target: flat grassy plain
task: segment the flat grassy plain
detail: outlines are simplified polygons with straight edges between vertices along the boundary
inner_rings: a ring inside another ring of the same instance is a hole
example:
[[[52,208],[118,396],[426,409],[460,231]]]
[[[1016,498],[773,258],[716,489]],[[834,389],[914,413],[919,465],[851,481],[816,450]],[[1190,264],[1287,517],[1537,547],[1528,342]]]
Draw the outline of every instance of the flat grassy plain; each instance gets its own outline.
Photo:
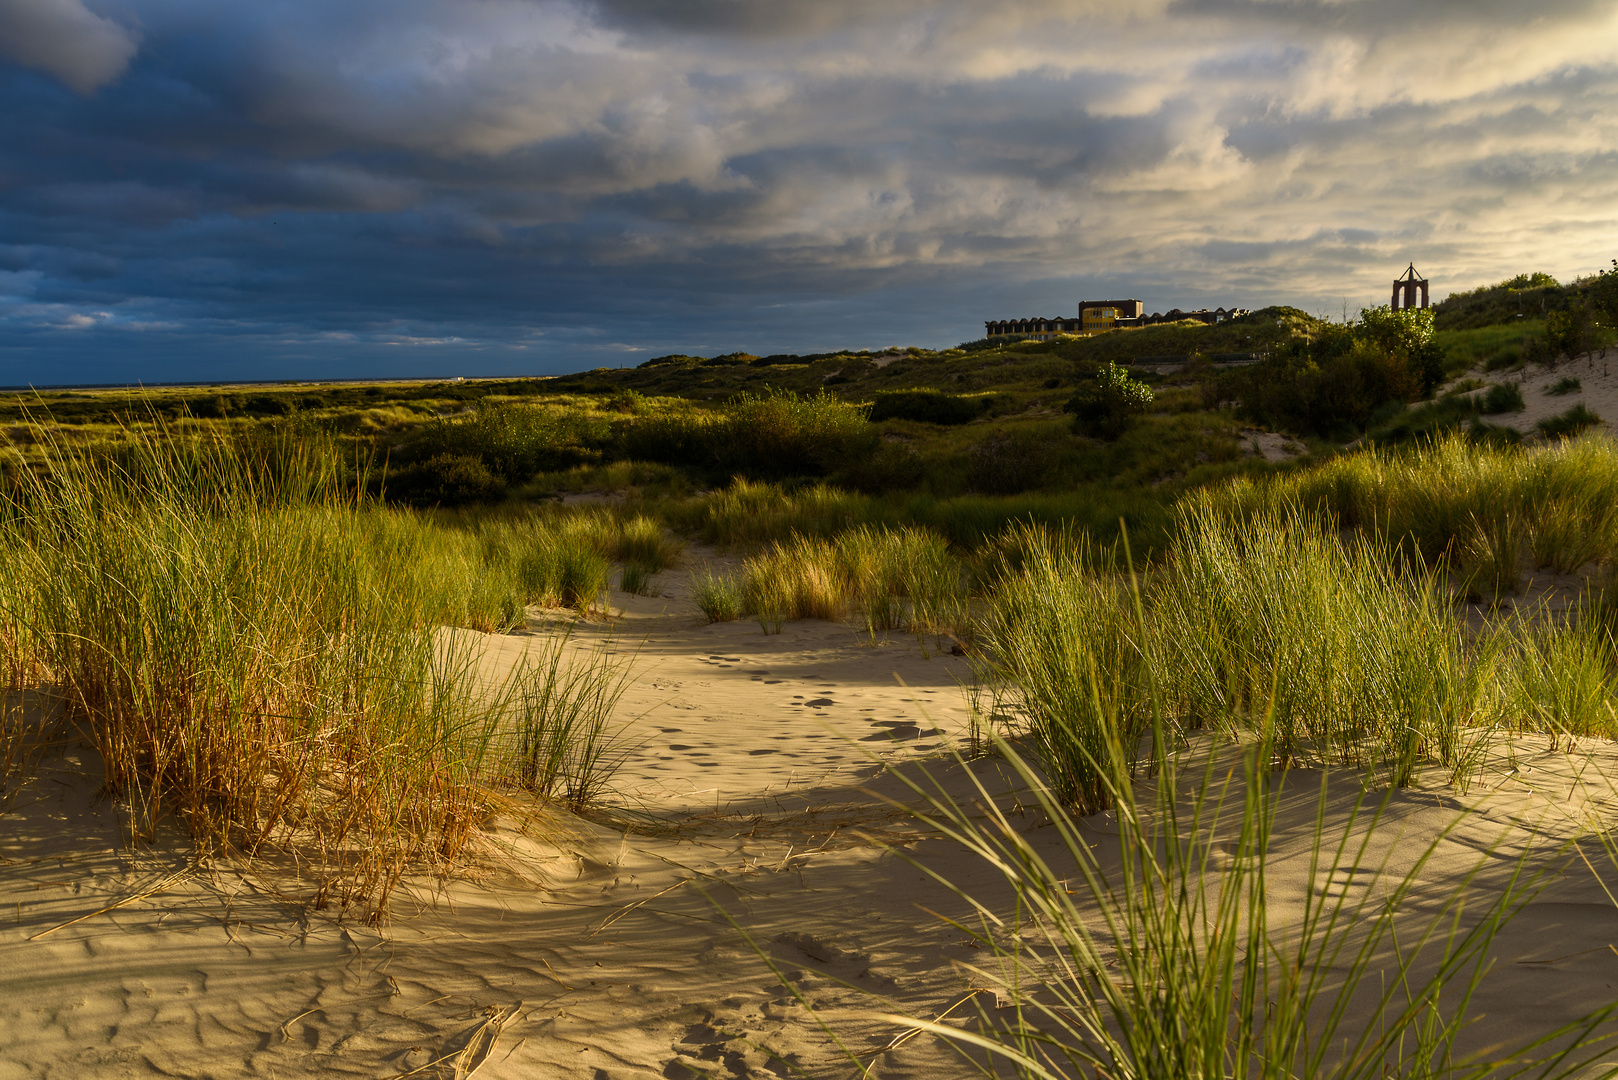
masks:
[[[1577,872],[1590,890],[1612,877],[1606,795],[1591,795],[1549,828],[1512,803],[1522,834],[1466,832],[1523,762],[1587,762],[1568,792],[1588,792],[1618,734],[1618,449],[1602,426],[1505,443],[1455,421],[1379,440],[1406,401],[1377,402],[1351,441],[1252,428],[1233,372],[1319,360],[1308,317],[1273,309],[1247,325],[1169,327],[1083,340],[805,357],[687,357],[554,379],[17,394],[0,404],[5,460],[0,526],[1,823],[23,820],[64,753],[88,758],[127,846],[184,850],[191,870],[234,866],[292,909],[382,929],[472,900],[463,883],[476,879],[544,936],[556,984],[577,995],[615,936],[658,914],[740,929],[750,946],[714,967],[716,981],[776,977],[780,995],[756,1015],[733,1003],[644,1015],[679,1038],[635,1064],[665,1076],[831,1074],[857,1065],[865,1074],[1216,1077],[1570,1075],[1601,1056],[1611,1008],[1596,1000],[1511,1023],[1491,1042],[1465,1021],[1518,917],[1551,882]],[[883,666],[959,673],[962,723],[859,717],[926,742],[859,775],[892,800],[880,806],[828,772],[798,795],[798,769],[724,804],[625,792],[693,747],[692,720],[658,706],[723,713],[719,683],[638,670],[637,630],[668,664],[749,671],[750,693],[796,678],[778,722],[731,709],[707,777],[795,746],[845,692],[871,693]],[[895,892],[949,935],[907,996],[861,947],[829,944],[813,919],[832,916],[801,876],[823,854],[858,870],[814,879],[858,907],[899,870],[940,893]],[[1149,406],[1103,438],[1082,434],[1062,409],[1119,359],[1151,390]],[[765,873],[755,838],[792,829],[765,892],[800,874],[795,923],[741,917],[739,876]],[[1513,334],[1485,325],[1437,339],[1455,378],[1501,369]],[[453,1031],[377,1038],[375,1066],[422,1072],[409,1039],[454,1048]],[[610,902],[510,874],[527,860],[563,861]],[[665,880],[684,837],[742,858]],[[1388,847],[1415,797],[1458,815]],[[650,904],[693,881],[728,914]],[[558,1013],[523,1037],[545,1056],[567,1041]],[[27,925],[19,898],[15,948],[77,924]],[[477,1029],[492,1076],[504,1005]],[[650,1002],[658,993],[629,976],[609,984]],[[845,652],[858,679],[819,678]],[[1607,905],[1569,934],[1602,933]],[[554,1075],[617,1076],[593,1062]],[[534,897],[591,911],[583,924]],[[318,1071],[314,1055],[276,1068]]]

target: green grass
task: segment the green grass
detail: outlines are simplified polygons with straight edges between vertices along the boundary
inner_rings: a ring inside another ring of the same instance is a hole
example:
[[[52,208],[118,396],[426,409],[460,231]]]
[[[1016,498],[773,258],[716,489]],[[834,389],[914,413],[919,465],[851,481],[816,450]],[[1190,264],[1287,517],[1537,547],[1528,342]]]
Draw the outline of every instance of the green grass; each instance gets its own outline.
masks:
[[[1524,410],[1525,405],[1520,386],[1514,383],[1499,383],[1492,386],[1482,397],[1479,411],[1486,415],[1491,415]]]
[[[625,691],[632,670],[629,662],[616,656],[612,638],[606,638],[589,651],[573,651],[569,634],[555,635],[510,678],[518,690],[502,735],[516,746],[504,767],[506,776],[519,787],[542,798],[559,800],[579,811],[606,793],[629,748],[620,729],[613,727],[612,712]]]
[[[1517,585],[1521,550],[1526,547],[1537,564],[1567,572],[1592,561],[1607,561],[1618,555],[1618,524],[1613,509],[1618,490],[1618,449],[1603,439],[1575,439],[1528,447],[1480,445],[1464,437],[1453,436],[1405,449],[1372,449],[1334,459],[1314,469],[1280,477],[1232,482],[1215,496],[1233,513],[1291,502],[1328,512],[1340,526],[1370,531],[1429,567],[1445,569],[1493,594]]]
[[[1536,426],[1536,432],[1549,439],[1563,439],[1570,438],[1603,422],[1600,417],[1580,402],[1558,415],[1540,421]]]
[[[746,599],[740,582],[706,570],[701,574],[692,574],[692,585],[695,602],[709,623],[737,620],[747,613]]]
[[[1492,637],[1468,642],[1437,579],[1401,565],[1393,550],[1371,538],[1347,550],[1321,520],[1287,509],[1261,511],[1237,522],[1208,506],[1187,510],[1175,549],[1136,596],[1126,579],[1080,544],[1066,544],[1037,529],[1023,535],[1022,570],[1000,582],[985,636],[1002,665],[1053,792],[1083,814],[1106,808],[1102,749],[1112,741],[1133,748],[1158,709],[1185,731],[1210,729],[1234,738],[1260,737],[1282,768],[1305,760],[1377,768],[1394,785],[1409,783],[1418,764],[1434,762],[1461,779],[1472,760],[1466,732],[1495,724],[1487,685],[1497,647]]]
[[[1544,329],[1543,318],[1530,318],[1467,328],[1450,329],[1441,311],[1435,338],[1444,355],[1444,367],[1447,372],[1457,373],[1479,367],[1491,371],[1513,366],[1520,361],[1521,346],[1524,339],[1542,336]]]
[[[1544,391],[1547,395],[1560,396],[1581,391],[1582,383],[1579,378],[1571,376],[1565,376],[1555,382],[1545,386]]]

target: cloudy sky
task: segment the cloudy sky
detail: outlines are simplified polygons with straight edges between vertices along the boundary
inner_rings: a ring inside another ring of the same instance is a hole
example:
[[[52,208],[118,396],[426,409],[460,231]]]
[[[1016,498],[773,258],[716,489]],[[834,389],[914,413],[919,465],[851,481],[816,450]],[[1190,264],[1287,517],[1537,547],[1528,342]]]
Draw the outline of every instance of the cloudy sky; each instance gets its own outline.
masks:
[[[803,351],[969,341],[989,318],[1071,313],[1080,298],[1140,297],[1149,309],[1286,302],[1323,315],[1387,300],[1388,283],[1411,260],[1433,280],[1435,297],[1534,268],[1566,278],[1599,270],[1618,254],[1618,7],[1609,0],[955,0],[262,0],[0,0],[0,384],[574,371],[674,352]]]

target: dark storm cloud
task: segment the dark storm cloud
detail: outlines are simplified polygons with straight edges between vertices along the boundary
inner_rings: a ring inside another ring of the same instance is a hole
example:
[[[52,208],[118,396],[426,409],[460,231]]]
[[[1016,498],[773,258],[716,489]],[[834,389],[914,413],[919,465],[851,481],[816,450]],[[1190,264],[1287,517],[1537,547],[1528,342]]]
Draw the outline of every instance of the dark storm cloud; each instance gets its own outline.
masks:
[[[219,5],[190,0],[0,0],[0,196],[0,381],[566,369],[632,361],[665,351],[797,350],[906,341],[945,344],[979,335],[983,317],[1066,312],[1082,291],[1139,295],[1151,307],[1287,301],[1314,307],[1379,302],[1384,280],[1414,258],[1442,291],[1536,266],[1564,275],[1603,266],[1618,243],[1618,24],[1609,4],[1548,0],[1525,19],[1518,3],[1208,0],[1123,5],[1060,0],[934,5],[912,0],[595,0],[408,0]]]
[[[89,93],[119,77],[137,48],[137,35],[128,28],[88,10],[80,0],[7,0],[0,4],[0,54],[21,65],[47,72],[80,94]]]

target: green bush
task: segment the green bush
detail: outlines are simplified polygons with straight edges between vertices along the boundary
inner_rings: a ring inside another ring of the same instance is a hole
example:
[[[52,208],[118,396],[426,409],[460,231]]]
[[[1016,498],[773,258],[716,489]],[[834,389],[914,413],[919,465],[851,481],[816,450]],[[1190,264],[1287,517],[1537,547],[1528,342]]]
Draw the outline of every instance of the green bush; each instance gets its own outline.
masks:
[[[988,401],[980,398],[974,399],[948,394],[932,389],[886,391],[877,394],[868,419],[875,422],[893,419],[909,420],[942,425],[957,425],[967,423],[981,414]]]
[[[641,415],[647,411],[648,404],[646,398],[638,392],[632,389],[624,388],[613,392],[603,403],[603,407],[609,410],[634,415]]]
[[[1080,387],[1064,406],[1064,411],[1074,415],[1074,430],[1080,434],[1111,440],[1118,438],[1137,416],[1149,410],[1154,398],[1153,392],[1145,383],[1130,377],[1125,369],[1109,361],[1099,368],[1092,383]]]
[[[1443,381],[1444,352],[1435,342],[1431,308],[1396,312],[1385,306],[1361,310],[1360,322],[1351,326],[1323,324],[1272,349],[1266,361],[1220,375],[1217,398],[1238,400],[1243,416],[1263,426],[1345,440],[1375,424],[1378,410],[1424,398]]]
[[[1554,383],[1546,386],[1544,391],[1547,395],[1561,396],[1571,393],[1582,391],[1582,381],[1576,377],[1566,376]]]
[[[665,413],[637,420],[623,435],[623,450],[630,458],[699,467],[716,474],[763,478],[823,475],[871,458],[880,442],[868,423],[865,408],[844,402],[823,390],[809,396],[783,390],[738,394],[713,412]]]
[[[905,443],[883,441],[869,457],[861,458],[857,457],[839,470],[835,478],[840,485],[863,493],[878,494],[891,491],[912,489],[922,481],[926,470],[925,462],[914,449]]]
[[[490,471],[479,457],[469,454],[442,453],[418,464],[409,466],[386,478],[384,489],[389,497],[412,505],[453,507],[471,503],[496,501],[504,496],[506,489],[505,481]]]
[[[508,483],[520,482],[538,472],[572,467],[598,458],[608,435],[605,421],[577,410],[553,409],[535,405],[481,403],[472,413],[430,422],[401,452],[407,460],[425,461],[442,455],[477,457],[489,471]]]
[[[290,398],[284,395],[259,394],[247,397],[243,407],[247,413],[257,416],[282,416],[296,412],[294,404]]]
[[[985,494],[1014,494],[1041,486],[1048,477],[1055,462],[1055,452],[1049,437],[1030,432],[997,432],[974,445],[969,452],[968,482],[973,490]]]

